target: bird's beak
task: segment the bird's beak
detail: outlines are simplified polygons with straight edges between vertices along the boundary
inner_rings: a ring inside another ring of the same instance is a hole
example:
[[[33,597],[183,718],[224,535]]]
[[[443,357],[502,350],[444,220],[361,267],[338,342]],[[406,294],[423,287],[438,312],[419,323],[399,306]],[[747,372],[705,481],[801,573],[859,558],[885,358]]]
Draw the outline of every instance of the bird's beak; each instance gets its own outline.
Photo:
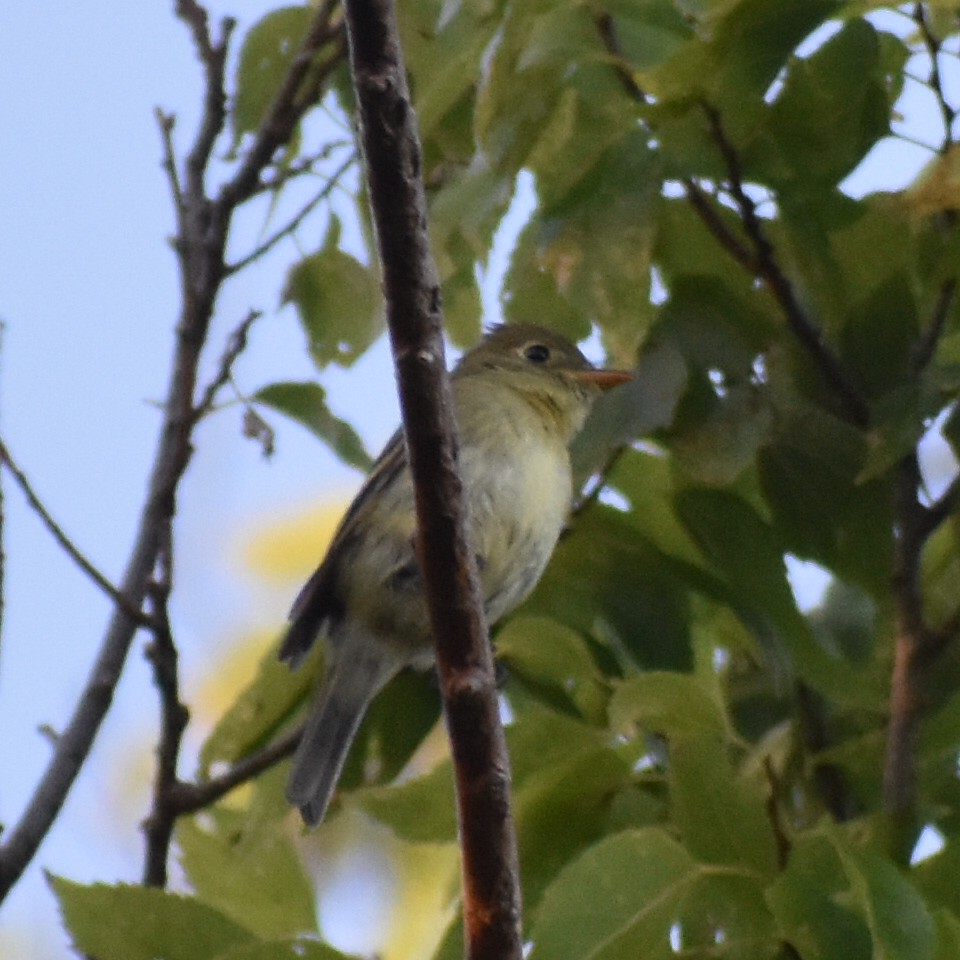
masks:
[[[571,375],[576,381],[592,384],[604,391],[632,380],[634,376],[633,372],[627,371],[600,369],[572,370]]]

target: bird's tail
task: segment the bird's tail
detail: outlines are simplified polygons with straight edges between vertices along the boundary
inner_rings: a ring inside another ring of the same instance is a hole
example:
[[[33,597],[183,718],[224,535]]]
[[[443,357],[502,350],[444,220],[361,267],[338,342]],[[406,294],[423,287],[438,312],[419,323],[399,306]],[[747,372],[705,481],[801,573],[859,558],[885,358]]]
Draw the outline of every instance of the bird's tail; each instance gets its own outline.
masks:
[[[288,802],[299,807],[305,823],[312,826],[320,822],[326,811],[353,739],[371,701],[400,666],[388,651],[369,638],[357,639],[345,637],[336,650],[328,643],[328,664],[325,675],[307,721],[302,739],[294,756],[292,769],[286,792]]]

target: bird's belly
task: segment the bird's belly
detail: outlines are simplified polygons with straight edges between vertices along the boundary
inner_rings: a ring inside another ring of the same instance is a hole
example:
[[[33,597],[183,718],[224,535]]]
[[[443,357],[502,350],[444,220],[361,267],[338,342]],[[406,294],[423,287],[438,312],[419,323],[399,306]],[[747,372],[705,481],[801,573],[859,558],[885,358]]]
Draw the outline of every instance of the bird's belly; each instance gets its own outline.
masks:
[[[534,446],[520,462],[515,460],[498,463],[486,459],[479,467],[481,479],[473,475],[474,464],[464,463],[471,524],[487,618],[491,625],[520,604],[537,583],[556,544],[570,505],[571,487],[569,468],[565,450],[542,449]]]

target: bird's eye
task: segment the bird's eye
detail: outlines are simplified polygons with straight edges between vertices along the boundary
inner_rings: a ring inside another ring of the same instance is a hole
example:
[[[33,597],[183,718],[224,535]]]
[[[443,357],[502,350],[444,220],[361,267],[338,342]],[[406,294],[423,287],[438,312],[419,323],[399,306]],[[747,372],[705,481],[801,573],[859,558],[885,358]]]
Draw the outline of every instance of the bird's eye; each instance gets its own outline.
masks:
[[[534,363],[539,364],[546,363],[550,357],[550,351],[548,347],[542,344],[535,343],[526,347],[523,352],[525,358]]]

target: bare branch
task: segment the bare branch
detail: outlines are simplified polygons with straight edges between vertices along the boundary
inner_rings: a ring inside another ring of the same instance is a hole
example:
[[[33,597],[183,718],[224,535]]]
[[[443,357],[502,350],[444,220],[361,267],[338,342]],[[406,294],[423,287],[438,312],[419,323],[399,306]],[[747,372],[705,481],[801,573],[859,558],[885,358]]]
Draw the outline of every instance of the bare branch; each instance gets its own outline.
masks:
[[[356,154],[352,153],[331,176],[324,188],[302,208],[299,212],[261,244],[245,257],[235,263],[227,264],[226,269],[228,274],[239,272],[263,256],[283,239],[296,231],[302,223],[319,204],[328,198],[338,184],[341,178],[356,160]]]
[[[197,784],[178,782],[170,791],[170,800],[179,815],[191,814],[211,805],[235,788],[253,779],[293,753],[300,740],[303,731],[301,726],[293,732],[240,761],[222,775]]]
[[[176,14],[189,27],[205,73],[205,100],[201,123],[192,148],[186,160],[187,181],[185,192],[194,198],[204,195],[204,180],[215,142],[223,130],[226,119],[225,69],[229,41],[236,24],[232,18],[222,20],[220,40],[214,41],[210,33],[208,12],[195,0],[176,0]]]
[[[150,587],[149,595],[154,620],[153,641],[146,650],[146,655],[152,666],[154,682],[160,694],[161,720],[151,813],[143,825],[146,841],[146,853],[142,883],[148,886],[166,887],[169,850],[178,811],[172,802],[172,794],[177,784],[177,769],[183,734],[189,720],[189,711],[180,699],[179,686],[178,653],[169,620],[168,607],[173,575],[172,525],[167,523],[164,530],[163,542],[158,559],[157,576]]]
[[[303,157],[282,168],[271,168],[269,177],[261,176],[252,195],[262,194],[277,191],[288,182],[307,175],[319,175],[315,168],[317,164],[330,158],[335,150],[350,147],[351,158],[355,160],[356,156],[352,141],[332,141],[324,144],[321,148],[311,155]]]
[[[230,335],[215,376],[205,389],[193,412],[193,420],[198,421],[208,414],[213,408],[217,393],[231,380],[233,365],[246,348],[251,327],[263,314],[257,310],[250,310],[246,316]]]
[[[183,211],[183,193],[178,171],[173,136],[176,120],[175,116],[157,108],[155,114],[160,129],[163,148],[163,161],[162,165],[167,175],[171,190],[178,219],[178,223]]]
[[[360,127],[381,265],[387,317],[396,368],[407,449],[416,495],[418,557],[426,594],[455,772],[461,845],[466,946],[469,960],[519,960],[522,955],[517,848],[510,806],[509,759],[499,717],[495,674],[483,614],[476,565],[465,522],[450,390],[445,369],[439,282],[429,247],[420,147],[391,0],[345,0],[352,77],[360,114]]]
[[[257,189],[261,172],[272,159],[277,150],[288,141],[296,125],[308,109],[315,104],[329,76],[343,58],[345,40],[342,22],[337,16],[340,0],[323,0],[292,62],[285,79],[273,101],[238,171],[221,189],[217,203],[222,207],[232,207],[250,197]],[[316,63],[316,54],[327,44],[332,45],[331,53],[323,63]]]
[[[117,602],[100,644],[100,650],[69,721],[55,742],[54,752],[19,821],[7,828],[0,846],[0,901],[4,898],[29,863],[50,828],[86,758],[111,701],[137,628],[149,624],[162,638],[167,626],[147,620],[141,610],[156,571],[164,579],[164,552],[169,549],[168,531],[176,510],[177,492],[192,455],[192,434],[197,422],[195,399],[198,366],[225,271],[225,246],[231,218],[237,206],[256,191],[267,163],[312,103],[343,54],[343,24],[336,19],[336,0],[327,0],[320,9],[250,151],[244,158],[235,177],[224,185],[215,202],[206,193],[205,180],[216,142],[224,129],[226,118],[225,67],[234,20],[223,19],[218,40],[211,37],[208,12],[195,0],[175,0],[175,13],[188,26],[204,69],[205,89],[203,110],[198,130],[186,158],[182,179],[176,172],[170,120],[161,119],[164,157],[178,213],[176,243],[181,273],[182,303],[164,408],[164,418],[144,502],[125,572],[118,588],[113,588],[87,564],[81,564]],[[229,344],[219,374],[198,402],[205,409],[242,346]],[[82,557],[47,516],[44,520],[78,563]],[[326,41],[333,45],[329,60],[316,65],[314,55]]]
[[[78,548],[51,516],[24,473],[17,465],[4,442],[0,438],[0,461],[11,473],[31,507],[63,550],[86,575],[110,598],[112,602],[140,624],[145,626],[150,624],[149,618],[122,593]]]

